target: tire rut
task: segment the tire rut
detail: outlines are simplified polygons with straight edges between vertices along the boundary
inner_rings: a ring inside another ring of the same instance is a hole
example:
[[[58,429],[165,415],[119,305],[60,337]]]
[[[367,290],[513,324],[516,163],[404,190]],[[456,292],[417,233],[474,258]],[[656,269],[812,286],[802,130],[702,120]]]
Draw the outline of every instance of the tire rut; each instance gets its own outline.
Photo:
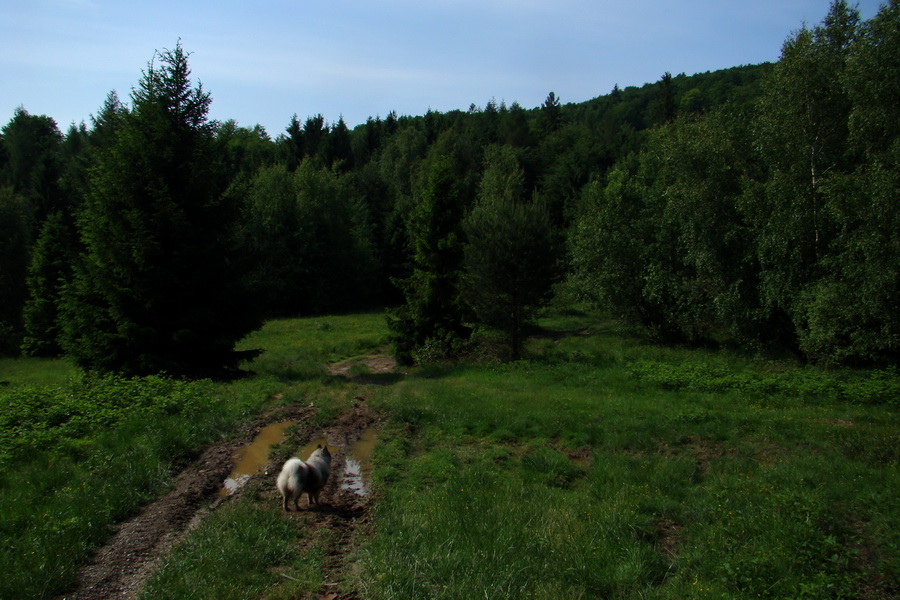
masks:
[[[240,494],[241,489],[230,497],[220,498],[219,493],[234,464],[233,453],[249,443],[262,427],[279,421],[294,420],[298,422],[292,441],[302,444],[315,432],[326,436],[328,443],[346,450],[356,441],[362,431],[375,425],[376,421],[362,398],[357,398],[353,407],[338,418],[333,425],[324,429],[313,427],[312,420],[317,408],[288,406],[270,412],[242,430],[240,436],[206,447],[197,458],[176,476],[168,492],[144,507],[133,518],[116,525],[110,538],[79,571],[77,586],[58,600],[105,600],[134,598],[148,579],[172,549],[212,510]],[[346,600],[358,597],[351,591],[338,593],[335,581],[343,579],[344,559],[356,527],[367,520],[371,498],[340,487],[344,466],[344,452],[338,452],[333,463],[333,474],[322,493],[326,503],[321,511],[310,511],[317,520],[316,526],[331,529],[324,567],[325,585],[317,597]],[[280,499],[274,484],[281,463],[274,458],[265,468],[265,477],[263,501],[271,499],[273,510],[280,510]]]

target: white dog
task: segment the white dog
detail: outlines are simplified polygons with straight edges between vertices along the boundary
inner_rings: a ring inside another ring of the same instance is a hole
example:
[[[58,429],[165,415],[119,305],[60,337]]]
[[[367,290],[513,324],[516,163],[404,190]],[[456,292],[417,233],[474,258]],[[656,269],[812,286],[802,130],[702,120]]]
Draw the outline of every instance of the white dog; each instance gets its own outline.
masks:
[[[290,458],[284,465],[277,479],[277,487],[283,498],[283,507],[285,511],[289,511],[288,502],[292,500],[296,510],[300,510],[299,501],[303,493],[308,493],[308,505],[319,504],[319,494],[327,481],[330,470],[331,455],[327,447],[318,446],[305,462],[298,458]]]

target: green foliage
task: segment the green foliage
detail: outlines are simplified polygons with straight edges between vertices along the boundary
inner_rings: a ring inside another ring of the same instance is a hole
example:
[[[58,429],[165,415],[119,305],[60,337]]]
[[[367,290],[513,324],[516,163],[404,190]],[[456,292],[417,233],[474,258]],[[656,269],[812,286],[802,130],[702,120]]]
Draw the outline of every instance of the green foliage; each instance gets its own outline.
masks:
[[[22,106],[15,110],[13,119],[0,130],[4,160],[0,165],[0,187],[9,186],[16,193],[24,197],[35,212],[36,220],[41,221],[51,213],[65,208],[64,199],[59,186],[59,178],[61,174],[60,145],[62,137],[53,118],[42,115],[31,115]]]
[[[828,256],[823,259],[825,274],[801,294],[801,344],[806,354],[827,362],[870,362],[900,354],[900,314],[894,300],[900,292],[900,213],[897,209],[900,185],[900,130],[896,125],[897,103],[891,99],[899,92],[896,77],[896,62],[890,58],[900,45],[900,8],[893,2],[884,6],[877,16],[862,27],[862,40],[853,45],[848,61],[847,90],[852,102],[849,124],[849,144],[864,158],[853,171],[832,177],[822,185],[827,215],[837,226]]]
[[[66,199],[60,184],[62,172],[62,138],[53,119],[48,117],[31,115],[22,107],[18,107],[9,123],[0,130],[0,356],[17,355],[24,329],[22,310],[28,296],[26,280],[34,239],[47,215],[66,208]]]
[[[900,225],[897,221],[897,128],[884,117],[896,109],[888,97],[893,81],[887,56],[896,44],[896,6],[884,6],[872,23],[860,25],[858,11],[837,0],[820,26],[800,29],[785,42],[781,59],[762,81],[762,94],[755,107],[726,107],[706,111],[699,117],[683,116],[649,132],[637,156],[626,158],[583,189],[581,209],[570,237],[575,283],[582,293],[650,331],[659,339],[699,341],[735,341],[751,349],[770,344],[801,352],[809,360],[826,364],[890,363],[896,360],[900,341],[896,297],[900,289]],[[662,87],[675,89],[677,78],[663,78]]]
[[[451,164],[447,160],[437,159],[430,168],[427,184],[411,218],[409,228],[414,250],[412,275],[397,283],[405,295],[405,304],[388,315],[388,322],[392,333],[396,359],[407,363],[412,360],[413,352],[430,338],[467,337],[468,333],[463,323],[464,308],[460,299],[459,288],[463,256],[461,222],[466,199],[461,197]]]
[[[777,370],[769,372],[763,370],[735,371],[731,365],[689,361],[682,363],[651,361],[639,361],[629,366],[631,373],[643,381],[672,390],[682,389],[708,393],[725,393],[734,391],[761,397],[776,395],[803,400],[812,403],[847,402],[855,404],[886,404],[895,406],[900,404],[900,379],[894,367],[862,373],[849,372],[834,372],[811,367],[801,370]]]
[[[214,152],[213,125],[206,119],[211,97],[199,87],[191,88],[187,56],[180,45],[159,55],[160,65],[151,62],[133,93],[131,112],[123,116],[112,147],[100,154],[79,226],[87,254],[77,267],[66,298],[64,347],[83,368],[132,374],[169,373],[174,375],[217,376],[234,371],[241,357],[233,352],[235,342],[260,325],[260,318],[242,278],[241,261],[232,239],[238,214],[236,204],[223,193],[226,182]]]
[[[63,287],[71,278],[71,267],[76,251],[73,232],[63,213],[54,213],[47,218],[35,245],[27,281],[30,296],[24,307],[24,324],[25,336],[22,346],[24,354],[32,356],[58,356],[63,352],[60,343],[61,331],[59,315]]]
[[[611,169],[605,185],[596,180],[584,188],[581,214],[569,236],[573,268],[573,283],[586,298],[603,306],[617,314],[652,331],[659,340],[681,337],[670,313],[674,308],[660,292],[669,291],[659,287],[660,278],[675,276],[670,238],[662,237],[661,233],[672,233],[657,226],[656,219],[659,212],[652,203],[660,198],[648,193],[633,161],[626,162]],[[650,294],[645,288],[645,279],[651,274],[656,275],[657,290]]]
[[[60,186],[60,177],[62,173],[62,138],[54,120],[46,116],[31,115],[22,107],[18,107],[9,123],[0,130],[0,291],[0,355],[17,355],[23,332],[22,310],[28,296],[26,280],[34,239],[47,215],[65,208],[66,200]]]
[[[754,282],[759,270],[749,223],[743,212],[743,180],[749,168],[747,158],[749,144],[743,116],[718,111],[700,119],[683,118],[651,133],[633,170],[622,168],[611,170],[604,189],[598,181],[586,188],[580,220],[570,239],[577,284],[588,295],[609,303],[619,313],[637,320],[662,339],[705,339],[722,334],[748,342],[760,335],[761,312]]]
[[[462,297],[471,307],[480,323],[499,329],[508,335],[513,359],[520,359],[525,329],[540,306],[546,301],[553,283],[560,271],[557,243],[546,206],[537,199],[527,202],[523,200],[524,175],[510,147],[491,147],[486,154],[486,165],[478,201],[462,223],[467,241],[464,247],[464,273],[462,283]]]
[[[22,309],[29,293],[41,307],[36,345],[59,329],[40,278],[26,286],[25,265],[40,258],[35,240],[48,214],[81,215],[80,230],[87,252],[64,296],[67,347],[83,366],[96,369],[205,375],[235,367],[234,342],[259,324],[260,315],[292,315],[399,304],[391,319],[399,357],[409,361],[420,349],[432,357],[461,347],[470,334],[462,324],[473,319],[459,296],[463,238],[459,223],[479,194],[486,147],[514,148],[522,188],[542,199],[554,228],[566,233],[573,260],[571,278],[582,293],[661,339],[735,342],[753,349],[771,343],[825,364],[890,363],[898,357],[898,215],[897,2],[887,2],[868,23],[847,2],[835,1],[820,25],[800,28],[785,41],[779,62],[690,75],[665,73],[659,81],[564,105],[553,92],[540,106],[528,109],[492,99],[467,111],[373,118],[351,130],[342,119],[328,124],[322,114],[293,118],[274,140],[263,128],[207,121],[209,94],[191,86],[186,53],[179,47],[154,57],[126,108],[112,92],[90,125],[72,126],[62,137],[52,119],[19,109],[0,133],[0,227],[6,227],[0,272],[0,347],[15,353],[23,334]]]
[[[135,379],[82,377],[58,387],[19,384],[0,389],[0,403],[3,407],[0,448],[0,539],[5,550],[0,556],[4,576],[0,581],[0,598],[56,598],[75,582],[79,566],[109,534],[109,525],[132,515],[139,506],[163,492],[175,465],[219,437],[236,415],[234,403],[227,405],[217,398],[210,382],[187,382],[155,377]]]
[[[850,10],[844,2],[834,2],[826,26],[800,30],[784,43],[781,59],[766,82],[761,103],[758,137],[765,161],[770,170],[765,185],[765,202],[756,209],[765,217],[759,239],[759,253],[763,268],[761,290],[766,302],[794,316],[802,289],[813,281],[818,271],[815,264],[826,255],[836,227],[825,208],[822,193],[823,181],[830,172],[842,172],[846,166],[847,120],[851,107],[843,85],[850,40],[854,39],[858,13]]]
[[[377,296],[377,284],[374,278],[377,268],[371,246],[373,242],[366,228],[367,209],[346,193],[340,182],[332,172],[312,169],[312,163],[304,162],[296,171],[294,177],[297,217],[303,238],[303,248],[294,256],[286,257],[299,263],[303,273],[300,292],[303,299],[298,308],[305,314],[347,310],[368,305],[372,298]]]
[[[124,421],[133,418],[149,419],[159,415],[179,415],[190,416],[210,409],[214,405],[208,383],[179,381],[156,376],[133,379],[124,379],[113,376],[82,376],[61,387],[32,386],[0,388],[0,404],[4,408],[0,417],[0,466],[7,465],[36,452],[53,452],[56,448],[78,443],[82,438],[103,429],[113,428]]]
[[[248,186],[241,231],[244,245],[253,258],[248,280],[264,313],[270,316],[323,313],[328,310],[339,311],[368,305],[378,292],[375,258],[366,224],[366,208],[353,201],[333,172],[317,169],[312,161],[306,159],[292,174],[281,164],[260,169]]]
[[[21,310],[27,294],[25,280],[28,261],[28,248],[31,235],[32,217],[29,205],[23,197],[15,193],[11,187],[0,187],[0,288],[2,292],[0,296],[0,356],[16,354],[22,333],[22,323]]]
[[[562,120],[560,99],[551,90],[541,107],[541,126],[545,133],[552,133],[556,131],[560,128]]]
[[[236,179],[241,176],[247,176],[255,174],[259,169],[271,164],[274,160],[275,150],[272,141],[264,127],[257,125],[252,128],[239,127],[234,120],[229,120],[218,125],[216,129],[216,140],[227,164],[226,168],[232,178]]]
[[[241,231],[242,245],[254,257],[253,266],[248,275],[248,285],[252,287],[264,313],[270,316],[288,312],[295,308],[303,291],[298,281],[302,272],[302,263],[297,256],[302,256],[304,231],[299,224],[292,176],[284,165],[260,168],[244,190],[231,190],[243,197],[244,205]]]

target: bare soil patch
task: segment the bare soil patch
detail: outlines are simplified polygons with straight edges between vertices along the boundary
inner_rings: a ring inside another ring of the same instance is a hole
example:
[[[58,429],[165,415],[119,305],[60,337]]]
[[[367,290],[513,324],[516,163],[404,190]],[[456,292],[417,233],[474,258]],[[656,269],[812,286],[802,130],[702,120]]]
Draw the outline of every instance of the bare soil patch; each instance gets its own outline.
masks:
[[[360,365],[364,365],[367,370],[374,374],[381,374],[394,373],[398,364],[392,357],[382,354],[373,354],[360,358],[349,359],[328,365],[327,370],[330,375],[349,377],[351,369],[355,366]]]
[[[361,357],[353,358],[328,365],[327,372],[332,376],[345,378],[361,385],[384,385],[393,383],[402,378],[405,374],[397,370],[398,364],[394,358],[382,353],[378,353]]]

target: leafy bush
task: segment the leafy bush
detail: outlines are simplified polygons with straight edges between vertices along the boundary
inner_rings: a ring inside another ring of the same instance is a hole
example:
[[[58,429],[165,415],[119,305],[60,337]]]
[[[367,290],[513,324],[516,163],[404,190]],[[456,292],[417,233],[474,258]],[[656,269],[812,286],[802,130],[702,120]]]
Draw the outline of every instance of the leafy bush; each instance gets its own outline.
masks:
[[[629,370],[632,375],[644,381],[669,389],[683,389],[707,393],[736,392],[765,395],[778,394],[810,401],[842,401],[857,404],[900,404],[900,378],[895,367],[866,371],[827,371],[811,367],[773,372],[751,371],[732,371],[726,367],[700,362],[666,363],[646,360],[633,363]]]
[[[114,427],[129,417],[145,415],[191,415],[211,407],[214,401],[210,391],[210,382],[182,381],[159,376],[136,378],[82,375],[62,387],[38,386],[14,387],[0,391],[0,465],[31,452],[51,449],[65,442],[75,441],[98,429]]]

